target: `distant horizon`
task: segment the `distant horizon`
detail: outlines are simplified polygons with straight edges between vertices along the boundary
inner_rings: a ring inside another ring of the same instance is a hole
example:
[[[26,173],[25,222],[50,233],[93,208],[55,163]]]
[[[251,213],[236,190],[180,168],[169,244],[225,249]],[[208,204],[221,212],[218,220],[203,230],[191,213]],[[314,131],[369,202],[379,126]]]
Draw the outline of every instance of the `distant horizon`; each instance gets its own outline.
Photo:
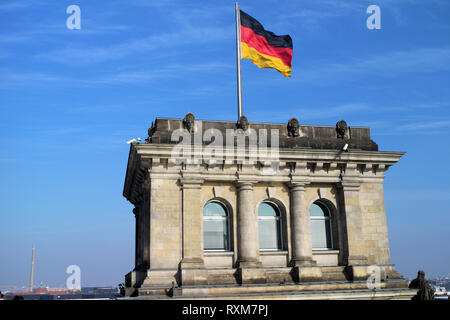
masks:
[[[100,285],[92,284],[82,285],[81,288],[88,288],[109,287],[114,288],[121,284],[125,282],[123,281],[119,282],[115,285]],[[442,275],[429,275],[426,270],[424,270],[426,279],[434,279],[441,278],[439,279],[446,278],[446,277],[450,279],[450,273],[449,273]],[[22,289],[23,288],[28,288],[29,290],[29,278],[28,280],[28,284],[24,285],[4,285],[0,283],[0,291],[7,287],[13,287]],[[405,279],[410,280],[415,279],[417,276],[417,272],[422,269],[418,269],[416,273],[413,275],[407,276],[401,272],[401,270],[397,265],[396,267],[399,272]],[[47,283],[43,282],[43,288],[49,287],[50,288],[67,288],[65,284],[60,286],[50,285],[50,287]],[[34,285],[33,289],[40,288],[40,282],[38,282],[39,284],[38,285]]]

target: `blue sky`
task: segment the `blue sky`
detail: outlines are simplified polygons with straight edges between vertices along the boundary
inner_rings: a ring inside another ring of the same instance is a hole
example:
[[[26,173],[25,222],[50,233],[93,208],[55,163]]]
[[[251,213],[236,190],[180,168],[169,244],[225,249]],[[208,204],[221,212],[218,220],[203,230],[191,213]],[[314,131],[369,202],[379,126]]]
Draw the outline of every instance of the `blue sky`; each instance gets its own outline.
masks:
[[[62,286],[66,284],[66,267],[72,264],[80,265],[83,286],[117,285],[134,266],[134,219],[131,206],[122,195],[129,147],[125,142],[133,138],[146,138],[148,128],[156,117],[181,117],[192,111],[198,119],[236,120],[235,26],[233,1],[113,1],[50,1],[0,0],[0,286],[28,284],[32,245],[36,246],[35,284]],[[294,115],[302,124],[333,125],[342,118],[351,126],[370,126],[373,139],[383,151],[407,151],[406,155],[386,173],[385,196],[392,261],[403,276],[413,277],[420,268],[430,276],[450,274],[450,192],[448,167],[450,132],[450,4],[447,0],[338,1],[324,0],[293,1],[289,0],[240,1],[240,7],[276,34],[291,34],[294,48],[292,78],[286,78],[273,69],[259,69],[248,60],[242,60],[242,72],[244,113],[250,121],[285,123]],[[73,3],[81,7],[81,30],[68,30],[66,8]],[[366,29],[367,8],[372,3],[381,8],[381,30]]]

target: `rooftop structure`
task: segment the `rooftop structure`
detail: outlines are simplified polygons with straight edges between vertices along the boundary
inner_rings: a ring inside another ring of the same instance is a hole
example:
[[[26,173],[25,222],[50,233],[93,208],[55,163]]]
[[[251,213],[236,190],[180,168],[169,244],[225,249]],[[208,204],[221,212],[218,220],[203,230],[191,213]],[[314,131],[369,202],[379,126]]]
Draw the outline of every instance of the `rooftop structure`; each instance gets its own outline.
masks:
[[[135,206],[133,210],[136,220],[136,238],[135,267],[126,277],[126,290],[129,295],[148,295],[154,297],[169,294],[181,297],[222,296],[228,298],[243,294],[265,295],[286,294],[318,298],[356,297],[352,292],[357,291],[360,298],[373,297],[376,288],[380,298],[411,298],[415,293],[391,265],[386,220],[383,186],[385,172],[400,159],[404,153],[379,151],[376,143],[371,140],[369,128],[349,127],[343,119],[334,126],[303,125],[294,117],[285,124],[251,123],[243,116],[236,122],[196,120],[191,112],[183,119],[157,118],[149,129],[146,142],[131,144],[123,195]]]

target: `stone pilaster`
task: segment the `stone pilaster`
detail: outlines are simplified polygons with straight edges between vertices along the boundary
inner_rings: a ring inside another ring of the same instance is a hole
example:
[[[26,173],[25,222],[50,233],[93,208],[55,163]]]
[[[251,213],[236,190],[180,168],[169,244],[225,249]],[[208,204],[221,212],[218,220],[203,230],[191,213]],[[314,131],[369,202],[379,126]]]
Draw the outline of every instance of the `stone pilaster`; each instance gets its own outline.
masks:
[[[338,184],[340,211],[343,217],[345,228],[344,226],[345,233],[343,257],[343,262],[348,266],[347,271],[350,277],[354,280],[360,280],[367,279],[367,258],[364,253],[365,249],[363,230],[362,231],[363,221],[359,198],[360,182],[355,179],[344,179]]]
[[[344,258],[344,262],[349,265],[354,264],[360,264],[365,263],[367,259],[364,254],[364,239],[362,227],[363,225],[363,221],[359,198],[360,183],[355,181],[344,181],[337,185],[340,192],[340,198],[341,212],[345,216],[346,244],[346,252],[347,256]]]
[[[207,284],[207,271],[204,267],[203,252],[203,215],[200,200],[200,193],[203,180],[199,179],[180,179],[180,184],[182,188],[182,259],[180,264],[181,274],[181,281],[183,285],[196,285]]]
[[[134,209],[133,207],[133,212],[135,219],[135,266],[134,270],[135,270],[139,269],[141,263],[140,254],[140,238],[139,240],[140,232],[140,225],[141,225],[139,217],[139,211],[137,207],[135,207]]]
[[[238,270],[240,282],[244,284],[251,283],[265,283],[265,273],[261,266],[259,255],[258,222],[257,217],[254,211],[253,192],[253,186],[254,182],[241,180],[237,182],[237,188],[238,192],[237,197],[237,227],[238,259]]]

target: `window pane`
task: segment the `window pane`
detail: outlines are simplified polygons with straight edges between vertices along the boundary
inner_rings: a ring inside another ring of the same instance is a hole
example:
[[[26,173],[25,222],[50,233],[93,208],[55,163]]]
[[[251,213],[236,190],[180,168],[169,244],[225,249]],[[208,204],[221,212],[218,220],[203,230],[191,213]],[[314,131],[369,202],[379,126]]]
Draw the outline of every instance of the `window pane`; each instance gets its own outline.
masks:
[[[275,219],[259,219],[259,239],[260,249],[271,249],[276,250],[281,249],[281,245],[279,227],[279,220]]]
[[[224,206],[217,202],[208,202],[204,208],[203,213],[204,216],[221,216],[225,217],[227,215]]]
[[[319,220],[311,220],[312,247],[315,248],[331,248],[331,240],[330,225],[330,221],[327,219],[321,219]]]
[[[213,220],[209,220],[205,219],[203,224],[204,232],[204,249],[215,250],[228,250],[228,233],[227,220],[225,219]]]
[[[273,204],[264,202],[260,204],[258,211],[258,216],[270,216],[274,217],[277,216],[278,210],[278,208]]]
[[[328,216],[328,213],[323,210],[320,206],[316,204],[312,204],[311,208],[310,209],[310,215],[313,216]]]

